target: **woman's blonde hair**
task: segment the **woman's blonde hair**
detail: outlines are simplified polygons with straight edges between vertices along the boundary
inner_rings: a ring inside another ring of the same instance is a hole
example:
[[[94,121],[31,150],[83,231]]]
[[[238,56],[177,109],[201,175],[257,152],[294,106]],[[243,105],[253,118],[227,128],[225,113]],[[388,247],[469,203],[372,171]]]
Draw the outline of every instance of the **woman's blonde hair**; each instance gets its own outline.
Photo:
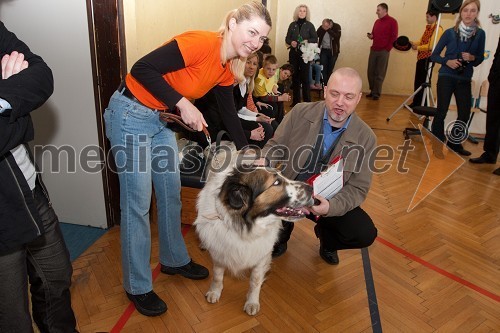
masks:
[[[476,4],[476,5],[478,9],[478,14],[480,11],[480,0],[465,0],[462,4],[459,10],[459,14],[457,18],[456,25],[455,23],[454,29],[457,33],[458,32],[459,26],[462,21],[461,14],[461,13],[464,8],[470,4]],[[475,21],[477,26],[480,27],[481,27],[480,23],[478,18],[476,17]]]
[[[231,71],[235,77],[236,81],[240,83],[245,80],[244,73],[246,58],[239,57],[231,59],[227,59],[227,45],[232,42],[227,38],[229,30],[229,24],[231,19],[234,18],[238,24],[243,21],[250,20],[254,17],[258,17],[264,20],[269,27],[272,27],[272,22],[271,17],[266,7],[261,2],[253,1],[242,6],[229,12],[228,12],[219,29],[219,33],[223,40],[221,50],[221,56],[222,64],[224,65],[229,62],[230,64]]]
[[[258,67],[257,70],[254,76],[255,77],[251,77],[248,84],[248,88],[247,90],[250,95],[251,95],[254,89],[254,84],[255,78],[258,73],[258,69],[259,71]],[[259,58],[257,53],[255,52],[248,56],[245,62],[245,63],[253,59],[253,58],[257,58],[257,64],[258,62]],[[246,77],[245,78],[246,80]]]
[[[310,12],[308,6],[304,4],[299,4],[295,9],[293,16],[293,21],[297,21],[299,17],[298,18],[299,9],[302,8],[306,8],[306,21],[310,21]]]

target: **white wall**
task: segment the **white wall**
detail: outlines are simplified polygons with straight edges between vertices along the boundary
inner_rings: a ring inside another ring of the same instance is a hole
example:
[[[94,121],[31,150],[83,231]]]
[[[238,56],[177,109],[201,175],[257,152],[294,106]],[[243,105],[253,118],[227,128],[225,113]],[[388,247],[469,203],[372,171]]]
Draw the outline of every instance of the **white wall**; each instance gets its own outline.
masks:
[[[127,51],[127,62],[129,69],[140,58],[154,49],[158,47],[176,35],[188,30],[205,30],[216,31],[220,26],[227,12],[242,5],[251,0],[194,0],[187,1],[143,0],[123,0]]]
[[[389,5],[389,14],[398,20],[399,35],[406,35],[412,40],[419,40],[425,28],[425,15],[429,0],[325,0],[315,1],[293,0],[268,0],[268,8],[270,8],[273,19],[273,50],[281,64],[288,60],[288,52],[284,41],[288,27],[292,20],[294,10],[298,4],[305,4],[309,7],[311,15],[311,21],[317,29],[324,18],[330,18],[341,25],[342,29],[341,46],[341,52],[336,64],[336,68],[347,66],[357,69],[363,77],[363,87],[366,92],[368,87],[366,75],[368,58],[371,41],[366,38],[366,33],[370,31],[376,18],[376,6],[383,1]],[[392,94],[410,95],[413,91],[413,80],[415,71],[416,51],[411,50],[407,52],[392,50],[390,56],[389,65],[383,88],[383,93]],[[490,49],[494,53],[497,43],[500,30],[500,24],[495,25],[487,18],[490,13],[499,14],[500,10],[500,0],[481,0],[480,20],[487,36],[486,49]],[[455,24],[455,15],[449,14],[441,14],[441,24],[445,30]],[[477,68],[475,77],[480,81],[490,69],[491,59]],[[436,73],[439,66],[435,66]]]
[[[54,93],[46,104],[32,114],[35,127],[35,138],[34,145],[70,145],[78,157],[86,145],[98,146],[98,140],[93,90],[88,30],[85,1],[65,0],[1,0],[0,5],[0,18],[9,30],[13,32],[30,47],[33,52],[40,55],[52,69],[55,83]],[[61,160],[61,172],[50,171],[51,161],[49,154],[36,156],[38,164],[43,170],[43,178],[48,188],[54,208],[62,222],[94,226],[103,228],[107,227],[101,173],[85,173],[76,159],[76,173],[68,172],[68,159]]]

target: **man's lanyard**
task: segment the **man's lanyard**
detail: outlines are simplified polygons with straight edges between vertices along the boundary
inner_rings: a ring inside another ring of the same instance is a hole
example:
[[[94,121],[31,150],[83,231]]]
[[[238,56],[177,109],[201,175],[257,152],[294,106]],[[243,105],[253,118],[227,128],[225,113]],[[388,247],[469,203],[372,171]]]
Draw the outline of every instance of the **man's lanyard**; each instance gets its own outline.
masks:
[[[327,151],[322,157],[320,161],[321,164],[324,165],[328,165],[329,163],[330,157],[343,134],[346,130],[345,128],[344,130],[340,132],[340,133],[335,140],[331,145]]]

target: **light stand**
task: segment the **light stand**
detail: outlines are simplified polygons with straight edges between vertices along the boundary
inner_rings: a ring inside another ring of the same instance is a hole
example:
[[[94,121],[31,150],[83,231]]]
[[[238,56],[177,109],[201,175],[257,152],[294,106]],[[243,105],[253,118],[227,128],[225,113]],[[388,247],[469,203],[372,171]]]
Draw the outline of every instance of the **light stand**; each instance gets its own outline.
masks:
[[[426,81],[419,87],[385,120],[389,122],[392,117],[398,112],[402,109],[405,108],[418,117],[420,118],[423,116],[416,115],[411,107],[406,103],[411,99],[423,89],[424,89],[422,97],[421,106],[427,105],[431,105],[436,106],[436,102],[434,99],[430,83],[432,75],[433,65],[431,61],[429,61],[430,56],[427,60],[427,68]],[[441,13],[439,13],[434,34],[434,38],[431,54],[434,49],[436,45],[439,34],[439,30],[441,18]]]

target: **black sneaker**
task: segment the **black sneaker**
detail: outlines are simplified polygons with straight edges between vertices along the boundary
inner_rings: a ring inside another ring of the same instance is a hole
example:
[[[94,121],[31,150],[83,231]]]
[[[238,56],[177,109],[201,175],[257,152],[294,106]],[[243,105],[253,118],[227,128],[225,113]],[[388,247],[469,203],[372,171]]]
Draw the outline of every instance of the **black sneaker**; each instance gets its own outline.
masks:
[[[276,258],[284,254],[287,250],[287,244],[286,242],[284,243],[279,243],[274,245],[272,253],[272,258]]]
[[[161,272],[166,274],[171,275],[179,274],[189,279],[196,280],[206,279],[209,275],[208,269],[201,265],[196,263],[192,260],[187,264],[180,267],[172,267],[166,266],[162,264],[161,267]]]
[[[145,294],[136,295],[132,295],[127,292],[127,296],[133,303],[138,312],[146,316],[157,316],[162,314],[167,311],[167,305],[153,290]]]

